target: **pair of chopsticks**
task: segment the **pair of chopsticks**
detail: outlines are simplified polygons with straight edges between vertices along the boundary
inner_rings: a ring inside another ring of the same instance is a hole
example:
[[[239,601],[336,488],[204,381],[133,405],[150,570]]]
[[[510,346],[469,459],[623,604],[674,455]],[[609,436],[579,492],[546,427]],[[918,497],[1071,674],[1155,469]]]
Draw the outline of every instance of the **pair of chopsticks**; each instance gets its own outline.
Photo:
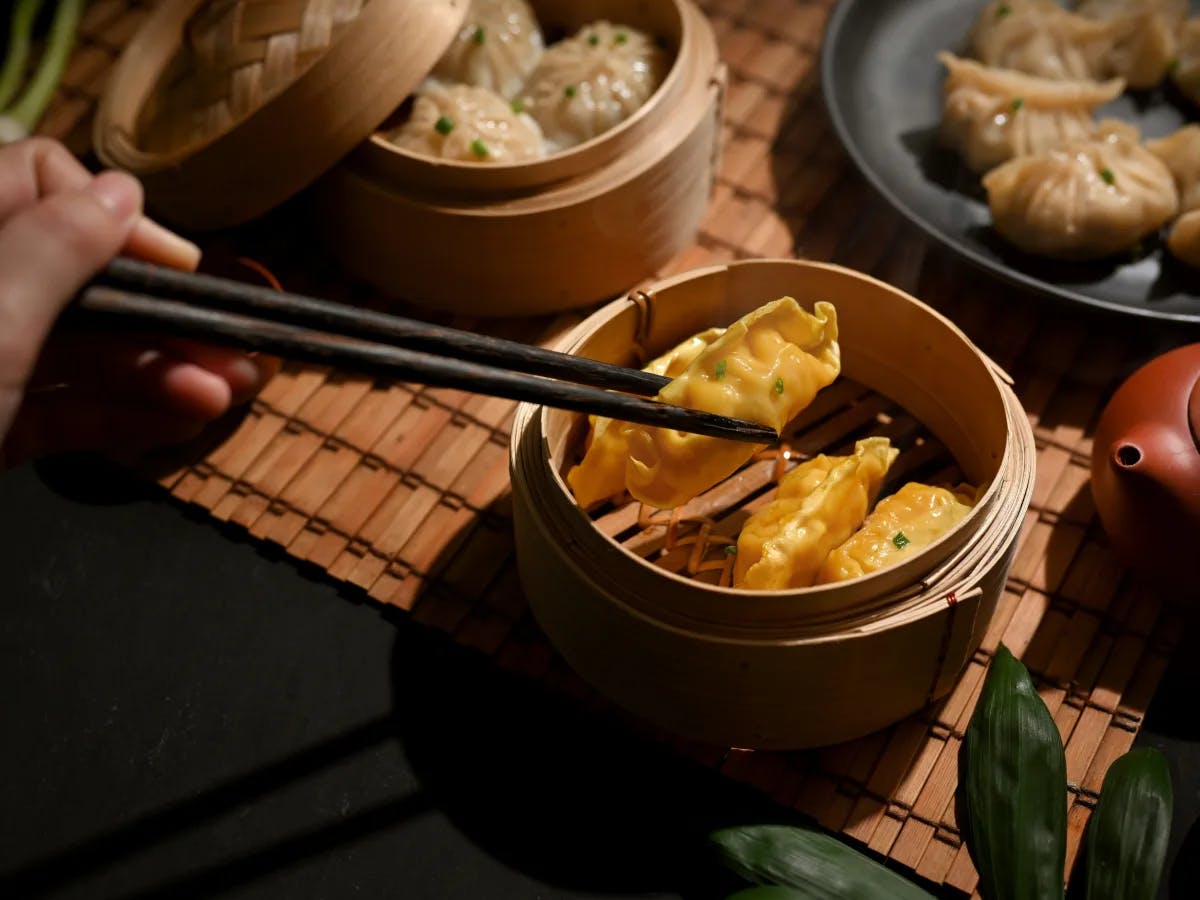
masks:
[[[714,437],[760,444],[775,442],[777,434],[767,426],[644,399],[657,393],[669,380],[661,376],[505,340],[206,275],[187,273],[122,258],[115,260],[78,295],[67,315],[74,323],[189,337],[388,379],[456,389]]]

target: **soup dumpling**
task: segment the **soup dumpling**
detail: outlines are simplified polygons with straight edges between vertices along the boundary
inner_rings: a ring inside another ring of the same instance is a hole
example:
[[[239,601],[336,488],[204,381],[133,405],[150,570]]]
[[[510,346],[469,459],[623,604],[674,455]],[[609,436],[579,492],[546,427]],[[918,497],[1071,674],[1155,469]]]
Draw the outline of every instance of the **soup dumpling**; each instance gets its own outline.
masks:
[[[472,0],[464,23],[454,41],[433,70],[433,78],[449,83],[461,83],[489,89],[507,98],[515,97],[540,59],[544,48],[543,36],[533,11],[526,0]]]
[[[545,147],[538,124],[526,114],[514,112],[511,103],[488,89],[464,85],[442,85],[431,82],[415,97],[412,113],[406,122],[388,135],[390,141],[401,148],[439,159],[486,164],[507,164],[539,159],[545,155]]]
[[[753,590],[781,590],[811,586],[828,554],[848,539],[863,522],[897,453],[886,437],[872,437],[857,442],[854,455],[843,457],[819,456],[802,464],[782,479],[777,497],[750,517],[738,537],[733,586]]]
[[[1096,108],[1118,97],[1126,86],[1120,78],[1106,82],[1053,80],[990,67],[943,52],[938,56],[948,70],[944,93],[941,133],[944,142],[959,151],[972,171],[984,172],[1012,158],[1047,150],[1066,141],[1090,137],[1095,127],[1093,113]]]
[[[1028,253],[1068,260],[1098,259],[1130,248],[1171,219],[1178,212],[1178,194],[1171,173],[1158,157],[1140,145],[1137,129],[1120,122],[1107,121],[1100,124],[1095,139],[1072,142],[1039,154],[1016,158],[989,172],[983,179],[995,228],[1005,239]]]
[[[526,107],[540,124],[552,151],[562,150],[587,141],[623,122],[644,105],[666,76],[668,63],[666,55],[647,34],[626,26],[600,21],[586,26],[574,35],[547,48],[522,93]]]

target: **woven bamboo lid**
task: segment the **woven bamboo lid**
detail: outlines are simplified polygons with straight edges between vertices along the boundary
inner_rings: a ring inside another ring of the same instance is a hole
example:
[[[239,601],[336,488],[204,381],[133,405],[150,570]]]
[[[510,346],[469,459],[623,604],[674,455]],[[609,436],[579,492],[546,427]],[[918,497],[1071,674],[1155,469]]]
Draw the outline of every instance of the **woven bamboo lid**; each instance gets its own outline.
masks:
[[[265,212],[310,184],[380,125],[417,86],[449,46],[466,15],[469,0],[164,0],[129,44],[111,78],[97,114],[94,137],[97,153],[106,164],[125,169],[143,179],[151,207],[162,217],[181,226],[204,230],[241,223]]]

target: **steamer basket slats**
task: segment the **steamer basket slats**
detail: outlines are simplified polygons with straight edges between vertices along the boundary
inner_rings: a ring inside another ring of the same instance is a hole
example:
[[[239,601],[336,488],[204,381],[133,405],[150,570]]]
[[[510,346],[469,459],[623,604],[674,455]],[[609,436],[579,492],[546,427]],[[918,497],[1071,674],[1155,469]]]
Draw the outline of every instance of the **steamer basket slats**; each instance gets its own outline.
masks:
[[[700,239],[662,267],[661,278],[739,258],[799,253],[854,264],[934,305],[1014,378],[1016,391],[1037,429],[1037,481],[1030,520],[1047,530],[1029,549],[1023,572],[1007,581],[979,647],[944,698],[925,710],[866,738],[818,751],[733,753],[726,747],[673,738],[618,715],[554,658],[531,622],[514,567],[507,476],[507,422],[495,423],[484,445],[462,467],[448,491],[432,488],[411,473],[414,443],[384,460],[351,429],[369,410],[387,422],[390,449],[458,427],[444,412],[430,431],[423,417],[443,401],[434,393],[406,385],[364,395],[344,422],[330,422],[312,396],[328,382],[322,370],[288,366],[218,446],[159,462],[145,473],[176,499],[222,521],[246,498],[259,497],[258,530],[273,533],[273,523],[294,516],[304,524],[283,550],[382,603],[407,604],[419,619],[486,654],[503,668],[531,677],[690,760],[752,785],[775,801],[820,821],[899,867],[899,857],[942,885],[947,896],[971,895],[978,880],[949,806],[938,822],[921,798],[924,787],[950,764],[944,751],[963,735],[993,651],[1002,639],[1019,655],[1031,646],[1041,658],[1033,676],[1040,686],[1064,691],[1071,704],[1110,713],[1098,746],[1095,727],[1064,718],[1066,746],[1082,740],[1080,757],[1090,757],[1083,781],[1071,795],[1072,853],[1110,762],[1131,746],[1179,639],[1181,621],[1157,593],[1117,566],[1096,521],[1088,489],[1089,411],[1067,394],[1097,402],[1129,371],[1171,343],[1101,320],[1081,320],[986,282],[928,249],[921,236],[898,232],[893,243],[856,236],[855,221],[877,220],[882,234],[890,213],[866,190],[831,137],[818,94],[801,66],[777,73],[750,69],[745,62],[770,42],[787,42],[811,74],[830,2],[823,0],[702,0],[701,5],[724,49],[744,48],[741,57],[722,53],[731,69],[724,126],[726,143],[738,142],[743,163],[720,177]],[[41,128],[83,156],[91,150],[91,116],[105,75],[153,8],[156,0],[94,0],[88,5],[67,77]],[[333,492],[313,515],[295,513],[270,491],[271,460],[315,433],[340,441],[358,462],[340,482],[315,460],[304,479],[326,480]],[[366,289],[347,290],[341,276],[312,268],[320,250],[296,239],[291,221],[274,218],[266,227],[287,237],[254,251],[290,288],[377,304],[383,299]],[[437,543],[460,548],[447,560],[422,571],[404,545],[373,543],[393,523],[414,519],[409,528],[441,528],[422,542],[425,559]],[[1101,620],[1081,661],[1075,646],[1062,643],[1062,615],[1087,609]],[[511,322],[485,327],[516,339],[544,340],[547,323]],[[1028,584],[1047,566],[1057,571],[1047,593]],[[910,835],[921,825],[934,830],[917,858]],[[736,201],[741,225],[726,223]]]

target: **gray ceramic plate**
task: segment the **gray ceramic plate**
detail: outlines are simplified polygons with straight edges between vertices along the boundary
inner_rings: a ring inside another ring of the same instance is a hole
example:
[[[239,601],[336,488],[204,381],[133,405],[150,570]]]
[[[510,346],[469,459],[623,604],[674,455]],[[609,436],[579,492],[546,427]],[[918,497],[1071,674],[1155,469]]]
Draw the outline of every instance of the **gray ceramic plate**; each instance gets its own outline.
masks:
[[[995,275],[1040,294],[1122,313],[1169,320],[1200,323],[1200,273],[1174,261],[1158,240],[1148,241],[1139,256],[1085,264],[1055,263],[1026,255],[1005,244],[991,228],[986,198],[977,180],[952,153],[939,147],[935,138],[940,115],[943,69],[934,56],[941,49],[960,50],[985,0],[840,0],[828,25],[821,63],[824,95],[835,129],[858,168],[886,200],[945,247]],[[1122,96],[1099,113],[1136,123],[1146,137],[1161,136],[1200,116],[1170,89]],[[1192,14],[1200,12],[1200,0],[1192,0]]]

